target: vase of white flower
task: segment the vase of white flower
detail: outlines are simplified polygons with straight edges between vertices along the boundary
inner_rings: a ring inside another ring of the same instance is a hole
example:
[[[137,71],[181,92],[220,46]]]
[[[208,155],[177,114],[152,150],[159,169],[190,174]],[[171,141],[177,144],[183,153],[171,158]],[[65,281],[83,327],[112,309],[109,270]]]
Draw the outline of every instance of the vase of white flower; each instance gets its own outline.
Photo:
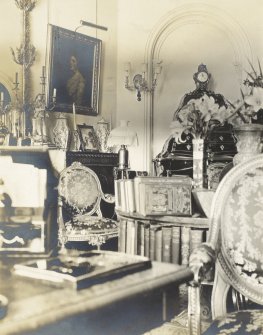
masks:
[[[192,134],[193,138],[192,142],[193,150],[193,178],[194,188],[204,188],[204,164],[205,160],[204,147],[205,140],[214,127],[224,123],[227,113],[227,106],[224,105],[220,106],[213,97],[205,94],[201,98],[195,99],[191,99],[177,114],[177,118],[173,123],[174,135],[178,144],[181,140],[180,137],[183,132]]]

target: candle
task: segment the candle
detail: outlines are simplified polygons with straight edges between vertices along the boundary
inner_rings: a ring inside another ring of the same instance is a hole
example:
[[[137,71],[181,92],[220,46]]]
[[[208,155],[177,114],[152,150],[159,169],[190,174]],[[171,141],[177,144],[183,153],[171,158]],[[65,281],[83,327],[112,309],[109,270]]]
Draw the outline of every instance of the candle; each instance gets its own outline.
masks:
[[[1,98],[1,103],[3,103],[4,99],[4,92],[1,92],[1,96],[0,100]]]
[[[16,117],[16,112],[17,111],[13,110],[13,128],[12,126],[13,130],[12,132],[15,137],[16,135],[16,119],[15,121]]]
[[[56,88],[54,88],[53,91],[53,98],[57,97],[56,96]]]
[[[142,73],[146,73],[147,71],[147,64],[146,63],[142,63]]]
[[[124,62],[124,71],[127,71],[125,72],[130,73],[131,69],[131,63],[130,62],[126,62],[125,64]]]
[[[161,65],[158,63],[157,63],[155,67],[155,72],[156,74],[160,74],[162,69]]]
[[[16,72],[15,77],[15,84],[19,83],[18,82],[18,72]]]
[[[73,129],[76,130],[77,130],[76,125],[76,116],[75,103],[73,103]]]
[[[42,66],[42,77],[45,77],[45,66]]]

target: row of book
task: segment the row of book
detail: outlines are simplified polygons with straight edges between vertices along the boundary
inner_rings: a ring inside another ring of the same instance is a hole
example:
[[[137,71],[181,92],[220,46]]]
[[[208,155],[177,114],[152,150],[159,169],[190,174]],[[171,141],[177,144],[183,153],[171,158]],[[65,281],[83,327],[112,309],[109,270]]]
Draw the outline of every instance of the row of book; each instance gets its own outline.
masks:
[[[168,225],[162,225],[154,223],[150,221],[144,221],[129,219],[125,220],[121,219],[119,226],[119,251],[134,254],[145,256],[152,260],[177,264],[188,265],[190,253],[205,240],[206,236],[205,237],[206,232],[202,229],[196,229],[184,226]]]
[[[177,215],[190,216],[192,212],[191,196],[192,180],[189,176],[175,176],[167,178],[165,177],[136,176],[135,178],[119,179],[115,180],[115,206],[117,210],[124,212],[131,213],[136,212],[142,215]]]

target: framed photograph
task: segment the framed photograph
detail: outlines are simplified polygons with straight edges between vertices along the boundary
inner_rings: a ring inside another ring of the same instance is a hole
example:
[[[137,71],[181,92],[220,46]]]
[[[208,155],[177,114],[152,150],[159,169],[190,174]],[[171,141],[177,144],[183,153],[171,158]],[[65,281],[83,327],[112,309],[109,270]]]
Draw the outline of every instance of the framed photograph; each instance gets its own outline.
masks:
[[[86,115],[98,115],[99,86],[101,47],[101,40],[56,26],[49,24],[48,27],[47,64],[47,103],[50,109],[53,105],[54,97],[56,102],[54,111],[68,112],[72,112],[74,102],[76,106],[76,113]]]
[[[78,125],[79,134],[81,145],[81,150],[84,151],[99,151],[98,146],[98,142],[96,134],[94,130],[93,126],[91,126],[83,124],[84,125]]]

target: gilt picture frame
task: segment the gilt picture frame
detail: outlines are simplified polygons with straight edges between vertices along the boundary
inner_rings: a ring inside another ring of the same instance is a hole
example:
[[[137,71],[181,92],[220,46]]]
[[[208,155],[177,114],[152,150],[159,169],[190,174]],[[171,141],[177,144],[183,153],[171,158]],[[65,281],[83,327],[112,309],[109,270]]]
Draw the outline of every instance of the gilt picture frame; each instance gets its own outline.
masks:
[[[77,126],[78,128],[81,145],[81,147],[80,145],[82,151],[90,151],[97,152],[99,151],[98,146],[98,142],[96,134],[94,129],[93,126],[92,126],[84,124],[83,125],[79,125]]]
[[[73,31],[50,24],[48,26],[47,51],[47,59],[46,63],[47,73],[47,96],[46,96],[48,108],[54,111],[58,111],[72,114],[73,102],[76,106],[76,114],[98,116],[99,90],[100,64],[101,52],[101,40]]]

